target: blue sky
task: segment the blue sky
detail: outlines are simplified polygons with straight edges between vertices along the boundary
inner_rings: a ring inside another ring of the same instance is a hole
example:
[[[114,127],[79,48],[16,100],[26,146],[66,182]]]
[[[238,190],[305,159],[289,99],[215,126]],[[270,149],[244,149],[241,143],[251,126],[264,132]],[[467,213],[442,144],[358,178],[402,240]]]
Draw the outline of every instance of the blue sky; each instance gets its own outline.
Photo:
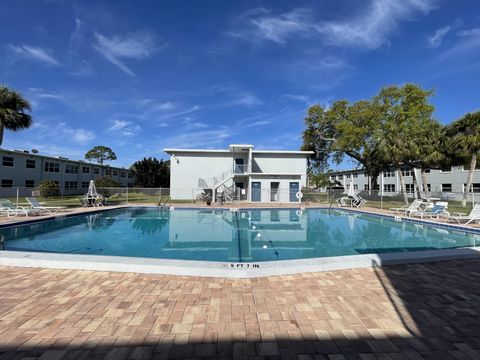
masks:
[[[41,153],[82,159],[85,152],[94,145],[109,145],[120,158],[111,164],[127,166],[144,156],[166,157],[162,150],[166,147],[223,148],[232,143],[253,143],[257,148],[280,149],[299,149],[305,112],[309,105],[319,103],[327,106],[337,99],[357,100],[371,97],[384,85],[412,82],[435,91],[436,118],[445,124],[480,106],[480,6],[477,0],[454,0],[256,1],[42,1],[12,0],[2,2],[0,17],[2,21],[0,36],[0,82],[20,91],[32,102],[34,123],[31,129],[18,133],[6,132],[3,148],[38,149]]]

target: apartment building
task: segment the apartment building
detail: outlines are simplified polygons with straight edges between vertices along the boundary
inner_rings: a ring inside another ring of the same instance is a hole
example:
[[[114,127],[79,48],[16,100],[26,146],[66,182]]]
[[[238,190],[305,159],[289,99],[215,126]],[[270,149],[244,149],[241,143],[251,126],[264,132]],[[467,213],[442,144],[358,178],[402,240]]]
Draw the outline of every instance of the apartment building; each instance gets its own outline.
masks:
[[[298,194],[306,184],[307,175],[307,159],[313,152],[301,151],[255,150],[252,145],[241,144],[231,144],[228,149],[213,150],[205,149],[164,149],[171,157],[171,170],[170,193],[172,199],[194,199],[202,192],[211,191],[214,200],[223,194],[231,194],[240,200],[255,202],[298,202]]]
[[[447,198],[459,198],[461,194],[465,191],[469,170],[468,166],[450,166],[439,169],[430,169],[426,171],[427,182],[425,187],[422,181],[420,169],[415,169],[410,166],[404,165],[400,170],[388,169],[380,173],[377,179],[378,189],[372,189],[383,195],[394,195],[401,191],[399,179],[399,172],[401,171],[405,181],[407,193],[414,194],[414,178],[422,190],[427,189],[438,197]],[[329,173],[330,180],[338,182],[347,190],[352,185],[356,191],[369,191],[372,182],[368,175],[364,169],[357,169],[353,170],[346,170]],[[480,193],[480,166],[474,170],[474,178],[472,188],[474,193]]]
[[[94,180],[107,175],[124,186],[133,186],[135,182],[134,174],[128,169],[95,164],[80,160],[72,160],[62,157],[54,157],[31,153],[30,151],[0,149],[0,195],[11,193],[13,189],[18,187],[21,191],[21,196],[31,194],[30,189],[34,189],[44,180],[51,180],[56,182],[64,194],[71,195],[84,193],[87,191],[90,180]]]

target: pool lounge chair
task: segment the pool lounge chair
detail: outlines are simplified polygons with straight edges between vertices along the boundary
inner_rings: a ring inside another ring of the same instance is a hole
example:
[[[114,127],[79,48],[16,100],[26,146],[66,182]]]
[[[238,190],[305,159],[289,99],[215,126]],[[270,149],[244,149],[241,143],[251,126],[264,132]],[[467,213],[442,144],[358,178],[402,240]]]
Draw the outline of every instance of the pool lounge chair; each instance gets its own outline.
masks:
[[[437,202],[433,207],[428,209],[422,210],[413,211],[409,214],[412,216],[417,216],[423,219],[424,217],[429,218],[438,218],[441,216],[450,216],[449,212],[447,211],[448,203],[444,202]]]
[[[27,217],[30,215],[37,215],[40,213],[39,210],[26,208],[22,206],[16,207],[15,206],[10,200],[4,199],[0,199],[0,214],[3,215],[7,215],[7,217],[14,217],[19,215],[23,215]]]
[[[393,212],[410,216],[413,212],[421,210],[420,207],[423,203],[423,199],[415,199],[411,204],[402,206],[403,207],[397,208],[392,208],[388,209]]]
[[[467,225],[473,222],[480,221],[480,204],[475,204],[471,211],[468,215],[454,215],[446,216],[445,218],[450,221],[455,221],[459,224]]]
[[[66,209],[65,207],[42,206],[39,202],[35,197],[26,197],[26,199],[31,206],[32,209],[35,209],[40,211],[41,212],[46,212],[50,214],[53,214],[58,212],[59,211]]]

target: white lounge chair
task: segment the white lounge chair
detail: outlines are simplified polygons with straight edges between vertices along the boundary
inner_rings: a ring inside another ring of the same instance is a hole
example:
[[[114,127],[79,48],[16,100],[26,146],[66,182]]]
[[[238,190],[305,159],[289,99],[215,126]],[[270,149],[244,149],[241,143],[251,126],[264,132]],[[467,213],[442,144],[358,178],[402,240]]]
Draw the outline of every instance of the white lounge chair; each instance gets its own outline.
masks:
[[[56,213],[59,211],[66,209],[65,207],[42,206],[39,202],[35,197],[26,197],[26,199],[31,206],[32,209],[35,209],[41,211],[48,212],[46,213],[52,214]]]
[[[473,222],[480,221],[480,204],[475,204],[471,211],[468,215],[447,216],[446,219],[451,221],[455,221],[459,224],[467,225]]]
[[[412,211],[410,214],[412,216],[419,216],[422,220],[424,217],[431,218],[438,218],[441,216],[450,216],[449,212],[447,211],[448,203],[444,202],[438,202],[431,208],[430,208],[423,210]]]
[[[402,206],[403,207],[397,208],[392,208],[388,209],[393,212],[410,216],[412,212],[423,210],[419,208],[423,203],[423,199],[415,199],[411,204]]]
[[[0,199],[0,214],[5,215],[7,215],[7,217],[14,217],[19,215],[23,215],[27,217],[30,215],[37,215],[39,214],[39,210],[26,208],[22,206],[16,207],[10,200],[6,199]]]

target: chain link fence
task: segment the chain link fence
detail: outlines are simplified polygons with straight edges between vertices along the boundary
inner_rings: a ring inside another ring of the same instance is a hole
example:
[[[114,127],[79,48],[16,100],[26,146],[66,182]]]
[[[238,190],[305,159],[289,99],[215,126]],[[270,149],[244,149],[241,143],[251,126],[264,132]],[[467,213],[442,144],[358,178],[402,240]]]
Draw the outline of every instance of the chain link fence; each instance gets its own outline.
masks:
[[[301,189],[301,195],[296,191],[273,189],[252,189],[248,191],[240,188],[224,193],[217,192],[214,197],[211,190],[196,188],[192,189],[144,188],[109,187],[107,188],[97,188],[97,192],[105,198],[108,205],[146,204],[165,205],[172,205],[181,203],[188,204],[204,204],[208,203],[225,204],[258,203],[280,204],[285,203],[302,203],[308,205],[318,205],[331,207],[338,206],[338,199],[348,196],[344,190],[337,190],[319,191],[312,189]],[[35,196],[43,205],[48,206],[80,207],[88,189],[62,189],[47,195],[37,188],[11,187],[9,188],[0,188],[0,199],[7,199],[17,206],[30,206],[25,197]],[[466,207],[462,206],[463,193],[430,193],[426,194],[407,193],[408,202],[412,202],[416,198],[421,198],[426,201],[434,203],[438,201],[448,202],[448,209],[452,212],[469,212],[474,203],[480,203],[480,193],[471,192],[466,195]],[[377,191],[355,191],[356,194],[366,200],[365,207],[387,210],[391,208],[397,208],[405,205],[403,194],[399,192],[384,193]]]

